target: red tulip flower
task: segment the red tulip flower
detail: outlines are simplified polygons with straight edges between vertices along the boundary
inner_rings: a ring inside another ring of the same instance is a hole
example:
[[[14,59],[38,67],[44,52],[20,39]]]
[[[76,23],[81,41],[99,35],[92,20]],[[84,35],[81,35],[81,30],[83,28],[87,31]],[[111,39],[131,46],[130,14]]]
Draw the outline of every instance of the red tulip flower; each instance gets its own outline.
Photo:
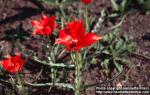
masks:
[[[36,34],[43,35],[47,36],[52,34],[54,30],[55,26],[55,16],[50,17],[50,18],[44,15],[42,15],[42,17],[40,21],[34,20],[31,22],[33,24],[31,25],[35,27],[35,29],[33,33],[35,35]]]
[[[84,4],[88,4],[92,2],[94,0],[83,0],[82,1]]]
[[[15,73],[16,73],[21,70],[23,66],[25,63],[25,61],[21,58],[21,54],[20,54],[13,56],[9,56],[8,58],[3,60],[2,63],[3,68],[9,72],[14,74]]]
[[[65,46],[66,46],[67,50],[72,51],[79,51],[81,48],[86,47],[92,44],[101,39],[103,38],[99,36],[98,36],[94,33],[88,32],[90,33],[85,33],[85,28],[83,24],[82,20],[75,20],[71,22],[66,25],[66,29],[62,30],[59,31],[59,37],[60,38],[56,39],[55,44],[61,44]]]

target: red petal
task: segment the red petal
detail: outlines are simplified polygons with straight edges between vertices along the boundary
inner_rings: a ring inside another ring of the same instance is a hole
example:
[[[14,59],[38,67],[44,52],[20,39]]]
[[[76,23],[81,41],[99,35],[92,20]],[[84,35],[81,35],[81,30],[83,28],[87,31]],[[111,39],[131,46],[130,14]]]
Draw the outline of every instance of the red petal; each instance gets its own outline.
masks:
[[[88,46],[92,44],[101,39],[103,38],[99,36],[98,36],[94,33],[87,33],[83,39],[82,39],[80,43],[79,41],[79,46],[84,47]]]
[[[12,57],[9,57],[9,58],[2,61],[2,66],[3,64],[4,69],[11,73],[15,73],[21,70],[23,65],[24,65],[25,61],[22,59],[20,54],[17,55]]]
[[[34,35],[38,34],[43,35],[43,33],[41,29],[35,29],[32,34],[33,35]]]
[[[33,31],[33,35],[36,34],[45,35],[46,36],[51,35],[55,27],[55,16],[53,16],[49,18],[48,16],[44,15],[42,15],[42,17],[40,21],[33,20],[31,23],[32,23],[32,24],[35,28],[34,33]]]
[[[70,34],[72,38],[75,38],[79,40],[80,39],[84,36],[85,30],[84,25],[82,21],[82,20],[77,21],[75,20],[71,22],[67,25],[67,27],[70,31],[71,33]]]
[[[67,30],[60,30],[59,33],[59,37],[60,38],[56,39],[55,44],[70,43],[72,38],[70,38],[72,37],[68,35],[64,32]]]
[[[34,20],[32,21],[31,22],[32,26],[40,25],[39,24],[39,22],[35,20]]]
[[[52,16],[48,19],[51,21],[55,21],[56,17],[54,16]]]
[[[50,26],[52,30],[53,31],[55,27],[55,18],[57,17],[53,16],[50,18],[49,19],[49,25],[47,26]]]
[[[82,0],[83,3],[88,4],[92,2],[94,0]]]
[[[70,46],[72,43],[72,37],[71,36],[66,34],[66,32],[65,34],[66,30],[60,30],[59,33],[59,38],[57,39],[56,40],[54,44],[61,44],[65,46],[66,46],[67,49],[70,50]]]
[[[45,36],[53,34],[52,33],[52,29],[51,28],[47,26],[47,27],[44,28],[43,33]]]
[[[42,15],[42,19],[45,19],[43,20],[48,19],[48,16],[47,16],[43,14]]]

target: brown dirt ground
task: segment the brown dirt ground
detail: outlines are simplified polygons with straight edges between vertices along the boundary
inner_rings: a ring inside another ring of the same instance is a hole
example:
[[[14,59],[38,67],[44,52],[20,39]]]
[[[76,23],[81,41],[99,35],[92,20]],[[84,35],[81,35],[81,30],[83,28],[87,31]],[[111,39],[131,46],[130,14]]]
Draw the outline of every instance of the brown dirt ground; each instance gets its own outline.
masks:
[[[11,51],[9,47],[12,47],[12,43],[16,43],[17,45],[21,46],[26,53],[32,49],[34,48],[35,50],[40,54],[37,54],[40,58],[43,53],[46,53],[41,50],[42,45],[44,44],[39,44],[36,48],[36,50],[34,46],[39,42],[37,40],[41,41],[44,43],[46,41],[38,37],[34,38],[30,38],[30,35],[32,31],[32,28],[30,22],[33,19],[39,19],[40,16],[43,11],[39,10],[37,6],[37,5],[34,4],[29,1],[31,0],[0,0],[0,32],[0,45],[2,45],[6,47],[5,51],[3,52],[7,54],[7,53]],[[101,86],[115,86],[119,84],[123,86],[150,86],[150,59],[143,57],[143,55],[146,56],[150,57],[150,14],[145,14],[138,12],[131,12],[130,14],[129,12],[121,27],[121,32],[123,33],[127,33],[133,36],[138,45],[136,52],[138,54],[132,54],[130,58],[132,63],[132,64],[131,68],[126,68],[123,75],[122,75],[117,79],[114,82],[100,85]],[[91,67],[90,69],[84,72],[83,76],[84,82],[93,83],[105,80],[107,79],[106,76],[101,69],[101,67]],[[101,3],[99,0],[95,0],[92,7],[94,10],[93,13],[98,14],[99,14],[99,9],[100,11],[103,7],[107,11],[110,7],[110,3],[106,0],[101,0]],[[32,79],[36,77],[38,73],[36,72],[40,72],[41,68],[39,69],[31,70],[30,66],[34,66],[35,64],[33,65],[29,63],[27,64],[30,65],[25,67],[24,73],[30,73],[25,75],[31,78],[32,76]],[[32,94],[33,95],[37,94],[40,95],[48,95],[48,89],[50,88],[34,88],[34,90],[31,86],[29,89]],[[58,89],[56,89],[52,90],[50,95],[72,95],[74,94],[70,91],[65,90],[56,88]],[[14,40],[15,39],[11,37],[11,35],[15,35],[16,30],[17,31],[23,31],[26,38],[22,38],[18,41]],[[83,95],[97,95],[95,92],[95,87],[87,89],[81,93],[83,93]],[[44,13],[53,14],[54,14],[54,10],[48,7],[48,11],[44,9]],[[4,89],[1,88],[4,86],[0,86],[0,95],[4,95]],[[37,79],[38,82],[42,81],[43,83],[43,80],[47,82],[49,78],[46,79],[42,79],[44,76],[39,79]],[[48,72],[46,68],[44,74],[46,76]],[[72,5],[72,7],[77,7],[74,5]],[[129,78],[126,80],[124,79]],[[95,10],[96,7],[97,10]],[[43,8],[42,6],[41,9]],[[7,76],[6,79],[8,78]]]

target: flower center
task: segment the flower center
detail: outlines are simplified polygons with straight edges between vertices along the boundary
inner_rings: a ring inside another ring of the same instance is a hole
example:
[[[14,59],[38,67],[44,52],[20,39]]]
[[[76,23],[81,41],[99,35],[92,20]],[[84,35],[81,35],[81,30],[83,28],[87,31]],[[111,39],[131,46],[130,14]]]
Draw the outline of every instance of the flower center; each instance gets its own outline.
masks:
[[[72,42],[73,43],[77,43],[79,41],[77,39],[73,39]]]
[[[74,48],[76,45],[78,41],[77,39],[73,39],[72,41],[71,48]]]

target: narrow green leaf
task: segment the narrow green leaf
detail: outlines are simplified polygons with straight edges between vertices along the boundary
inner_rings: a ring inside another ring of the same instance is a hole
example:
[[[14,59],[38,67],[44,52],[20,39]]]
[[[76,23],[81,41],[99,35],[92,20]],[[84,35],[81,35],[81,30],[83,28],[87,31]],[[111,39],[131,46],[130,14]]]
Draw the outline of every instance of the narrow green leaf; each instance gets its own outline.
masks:
[[[37,87],[42,87],[49,86],[53,86],[53,83],[43,83],[33,84],[25,81],[25,84],[30,86]],[[74,89],[74,85],[73,84],[61,83],[55,83],[55,87],[56,86],[67,88],[75,90]]]
[[[123,67],[119,64],[115,62],[116,63],[114,63],[118,71],[121,72],[123,69]]]
[[[105,59],[102,63],[101,65],[108,65],[110,60],[111,59]]]
[[[115,48],[116,50],[116,51],[121,48],[122,48],[123,44],[123,40],[121,38],[116,44]]]
[[[70,64],[60,63],[52,64],[54,63],[48,63],[44,61],[39,60],[37,57],[34,57],[33,60],[38,62],[39,63],[50,66],[50,67],[61,68],[74,68],[76,66],[74,64]]]
[[[117,61],[119,61],[123,63],[124,64],[129,64],[130,62],[128,59],[122,58],[117,57],[116,60]]]
[[[117,11],[119,10],[119,6],[117,4],[115,0],[110,0],[113,8],[116,12]]]

